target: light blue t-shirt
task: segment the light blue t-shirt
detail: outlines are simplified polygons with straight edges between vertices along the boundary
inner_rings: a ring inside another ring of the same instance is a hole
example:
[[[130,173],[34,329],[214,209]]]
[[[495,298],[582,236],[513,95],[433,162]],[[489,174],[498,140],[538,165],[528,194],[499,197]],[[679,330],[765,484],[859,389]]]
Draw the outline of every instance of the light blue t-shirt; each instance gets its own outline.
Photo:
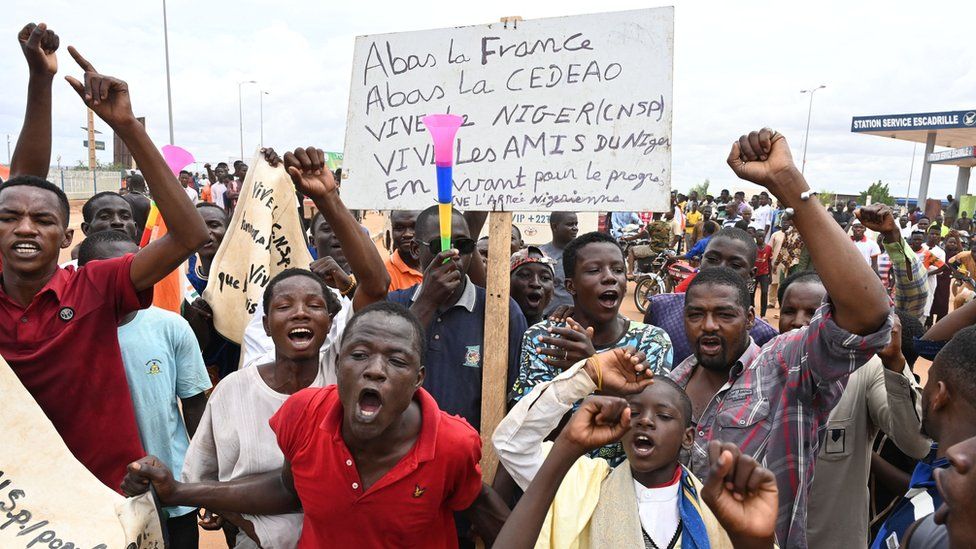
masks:
[[[179,409],[178,400],[195,396],[211,388],[211,383],[196,339],[189,325],[180,315],[155,307],[137,312],[135,319],[118,328],[118,337],[127,379],[135,410],[136,419],[144,449],[162,460],[171,470],[175,478],[180,478],[185,456],[189,442],[185,425]],[[194,510],[190,507],[169,507],[164,509],[169,517],[182,516]]]

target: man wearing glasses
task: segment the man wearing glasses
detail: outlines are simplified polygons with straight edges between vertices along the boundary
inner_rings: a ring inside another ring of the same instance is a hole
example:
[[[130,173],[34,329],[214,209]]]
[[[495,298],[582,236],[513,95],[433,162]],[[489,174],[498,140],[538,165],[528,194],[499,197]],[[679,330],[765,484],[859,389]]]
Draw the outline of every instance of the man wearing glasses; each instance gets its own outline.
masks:
[[[485,289],[474,285],[467,275],[475,251],[476,243],[461,212],[452,210],[452,250],[440,250],[438,210],[436,205],[422,211],[417,218],[412,246],[423,273],[423,282],[409,288],[390,293],[387,299],[409,307],[425,328],[427,344],[425,389],[433,396],[442,411],[463,417],[480,432],[484,325],[486,294]],[[509,308],[508,387],[514,382],[517,373],[521,339],[527,327],[525,318],[515,301],[510,298]]]

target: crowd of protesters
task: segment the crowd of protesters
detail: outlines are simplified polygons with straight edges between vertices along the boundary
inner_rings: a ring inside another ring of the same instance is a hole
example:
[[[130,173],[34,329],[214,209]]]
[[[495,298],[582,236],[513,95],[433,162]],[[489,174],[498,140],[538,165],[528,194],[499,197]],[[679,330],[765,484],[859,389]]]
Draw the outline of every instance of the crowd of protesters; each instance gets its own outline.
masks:
[[[340,196],[340,182],[317,147],[262,152],[270,166],[284,165],[299,197],[311,199],[317,213],[305,223],[313,263],[285,270],[270,280],[239,346],[214,328],[212,307],[202,297],[184,304],[181,315],[150,307],[154,284],[187,262],[187,281],[202,295],[248,173],[246,163],[206,165],[206,174],[172,173],[132,111],[126,82],[100,73],[74,48],[67,49],[84,75],[66,79],[83,103],[120,135],[140,168],[120,193],[100,193],[85,202],[75,262],[59,267],[59,252],[72,246],[69,202],[62,190],[46,180],[51,154],[51,98],[60,39],[47,26],[30,24],[18,35],[30,70],[27,110],[8,179],[0,188],[0,353],[52,422],[75,457],[104,485],[131,496],[155,487],[172,548],[199,547],[200,529],[221,530],[228,547],[467,547],[476,536],[498,547],[971,547],[976,527],[976,324],[968,218],[951,196],[944,216],[899,215],[887,205],[824,207],[794,164],[784,135],[766,128],[741,135],[726,156],[735,176],[766,189],[746,202],[745,193],[672,195],[672,208],[660,217],[613,211],[606,232],[580,233],[575,212],[551,213],[552,242],[526,247],[517,228],[511,232],[506,416],[493,432],[485,433],[501,459],[496,478],[482,477],[482,369],[485,353],[486,269],[479,240],[486,214],[453,211],[450,248],[442,250],[436,209],[390,212],[386,259]],[[683,290],[652,296],[642,322],[620,314],[635,256],[624,249],[630,227],[700,264]],[[169,225],[168,235],[139,247],[151,200]],[[923,387],[914,369],[919,356],[932,361]],[[777,323],[765,320],[770,302],[778,304]]]

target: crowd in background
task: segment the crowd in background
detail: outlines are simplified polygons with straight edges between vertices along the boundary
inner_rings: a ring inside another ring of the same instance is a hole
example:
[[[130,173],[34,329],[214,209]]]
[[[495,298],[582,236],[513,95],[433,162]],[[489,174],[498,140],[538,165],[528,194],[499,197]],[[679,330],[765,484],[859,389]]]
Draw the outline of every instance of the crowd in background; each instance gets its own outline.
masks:
[[[188,283],[202,295],[246,178],[246,164],[208,166],[206,177],[172,172],[133,114],[126,82],[100,73],[76,49],[68,49],[84,76],[67,78],[81,100],[122,138],[140,167],[120,192],[98,193],[84,204],[76,264],[58,266],[59,252],[72,246],[69,200],[45,178],[50,164],[51,96],[59,38],[43,25],[31,24],[19,36],[30,71],[27,112],[8,180],[0,186],[0,353],[52,422],[73,454],[104,485],[129,495],[155,488],[172,547],[197,547],[201,529],[222,531],[228,547],[471,547],[475,535],[498,547],[968,547],[973,539],[976,471],[976,306],[971,300],[973,262],[955,201],[934,221],[917,214],[900,216],[884,204],[825,209],[793,163],[785,136],[767,128],[742,134],[728,153],[728,166],[737,177],[766,189],[757,196],[674,194],[671,210],[659,217],[621,211],[609,214],[606,230],[581,234],[575,212],[550,213],[551,242],[527,247],[517,226],[511,230],[505,418],[488,436],[501,461],[495,478],[482,478],[482,389],[486,324],[487,276],[480,235],[487,213],[453,211],[449,249],[441,249],[437,208],[390,212],[386,259],[341,197],[340,182],[317,147],[262,151],[262,161],[285,170],[295,187],[297,216],[307,196],[316,213],[303,222],[313,262],[277,273],[268,283],[239,345],[214,328],[214,309],[202,296],[186,300],[178,314],[150,307],[154,285],[186,262]],[[642,322],[620,313],[637,255],[630,252],[632,231],[699,264],[682,289],[650,296]],[[153,207],[167,220],[168,234],[142,247],[139,239]],[[919,356],[932,361],[923,387],[914,369]],[[778,318],[765,319],[770,293],[778,306]]]

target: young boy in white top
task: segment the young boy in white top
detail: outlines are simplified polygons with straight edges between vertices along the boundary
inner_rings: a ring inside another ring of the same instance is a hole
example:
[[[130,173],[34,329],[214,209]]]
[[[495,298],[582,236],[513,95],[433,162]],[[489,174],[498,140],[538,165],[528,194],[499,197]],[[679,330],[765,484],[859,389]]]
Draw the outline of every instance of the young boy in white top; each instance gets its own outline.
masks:
[[[538,385],[512,409],[496,430],[492,438],[502,464],[521,487],[526,490],[554,459],[556,474],[544,476],[542,482],[560,486],[545,504],[549,509],[535,543],[534,547],[674,547],[680,542],[682,547],[731,547],[739,532],[727,532],[704,503],[701,483],[679,463],[679,453],[690,448],[695,433],[691,427],[691,402],[677,384],[663,377],[651,380],[642,354],[623,349],[614,349],[582,361],[551,381]],[[605,460],[584,455],[592,444],[611,442],[621,440],[628,459],[614,470]],[[771,474],[760,467],[755,486],[771,494],[765,546],[771,546],[776,512],[775,482]],[[600,396],[587,398],[554,444],[543,442],[575,402],[594,391],[627,397]],[[523,532],[523,538],[535,539],[533,532]]]

